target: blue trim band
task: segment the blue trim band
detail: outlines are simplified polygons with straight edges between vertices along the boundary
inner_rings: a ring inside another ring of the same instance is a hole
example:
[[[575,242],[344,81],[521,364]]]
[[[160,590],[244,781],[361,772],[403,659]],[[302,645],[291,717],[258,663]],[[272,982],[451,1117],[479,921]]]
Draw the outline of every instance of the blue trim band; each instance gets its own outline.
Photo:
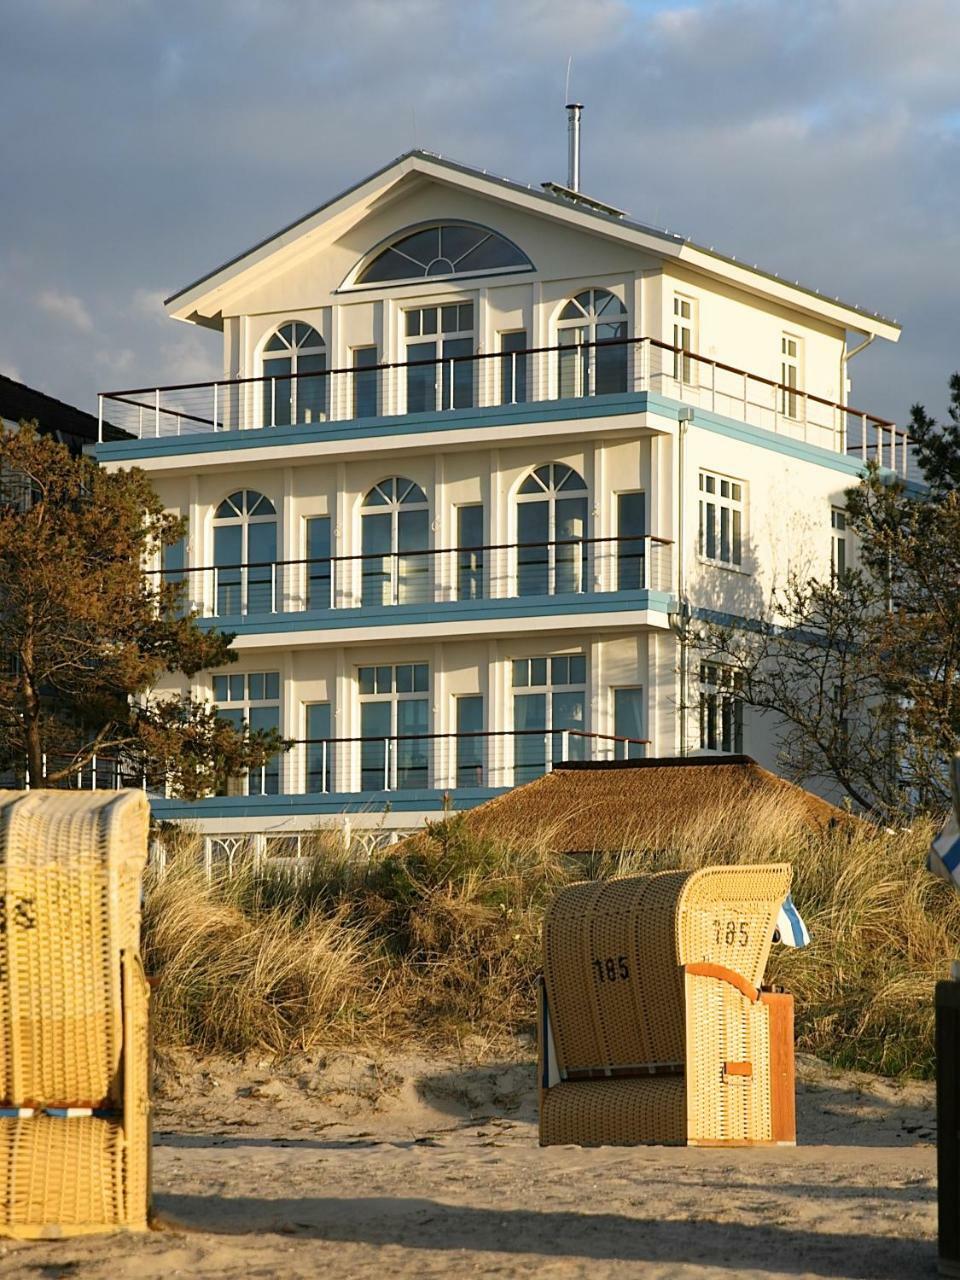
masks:
[[[200,619],[198,625],[205,630],[222,629],[240,635],[297,631],[314,629],[335,630],[357,627],[394,626],[416,626],[488,619],[530,618],[550,616],[575,616],[579,614],[652,612],[668,614],[676,611],[675,597],[668,592],[641,590],[605,593],[440,602],[412,605],[370,606],[236,617],[224,616]]]
[[[340,442],[448,432],[466,427],[485,428],[526,423],[576,420],[650,412],[675,421],[692,406],[654,392],[644,391],[574,399],[540,401],[517,405],[462,409],[311,425],[266,428],[106,442],[95,447],[98,461],[120,461],[165,456],[187,456],[211,452],[254,450],[272,446]],[[864,470],[862,461],[694,406],[691,425],[857,478]]]
[[[213,797],[192,801],[154,798],[150,800],[153,817],[158,820],[181,820],[310,816],[336,816],[360,813],[399,813],[428,811],[441,813],[445,806],[457,811],[469,809],[506,792],[509,788],[480,788],[443,790],[431,789],[392,792],[374,791],[346,793]]]

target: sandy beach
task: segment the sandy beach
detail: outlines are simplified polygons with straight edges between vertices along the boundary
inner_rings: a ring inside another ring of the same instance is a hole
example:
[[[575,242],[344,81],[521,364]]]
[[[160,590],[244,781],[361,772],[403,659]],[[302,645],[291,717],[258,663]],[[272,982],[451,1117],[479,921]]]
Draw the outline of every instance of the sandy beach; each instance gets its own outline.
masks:
[[[196,1063],[185,1055],[167,1060],[161,1076],[155,1127],[154,1182],[157,1229],[149,1234],[0,1245],[0,1275],[47,1277],[351,1277],[492,1276],[501,1277],[647,1277],[677,1280],[711,1277],[831,1277],[855,1280],[902,1280],[935,1273],[935,1159],[932,1087],[833,1072],[812,1058],[800,1060],[798,1096],[800,1143],[796,1149],[719,1150],[538,1148],[531,1050],[522,1045],[493,1062],[317,1053],[277,1068],[266,1061]]]

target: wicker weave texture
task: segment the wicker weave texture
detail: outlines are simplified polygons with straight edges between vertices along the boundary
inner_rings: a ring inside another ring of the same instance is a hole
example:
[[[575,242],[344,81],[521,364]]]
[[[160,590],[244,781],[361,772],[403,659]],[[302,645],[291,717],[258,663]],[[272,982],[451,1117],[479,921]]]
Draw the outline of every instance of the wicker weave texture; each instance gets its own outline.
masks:
[[[540,1120],[540,1141],[542,1145],[575,1144],[583,1146],[665,1144],[685,1144],[687,1131],[685,1089],[683,1078],[652,1078],[573,1082],[564,1082],[544,1092]]]
[[[0,1092],[5,1108],[36,1108],[37,1116],[7,1121],[2,1150],[0,1232],[25,1236],[145,1225],[148,1193],[148,994],[139,959],[140,879],[145,863],[150,806],[140,791],[84,794],[41,790],[28,793],[0,792],[0,887],[3,925],[0,952]],[[97,1108],[97,1116],[51,1116],[41,1110]]]
[[[679,1062],[683,1060],[683,988],[676,943],[675,917],[679,895],[690,874],[686,872],[667,872],[643,877],[576,885],[557,894],[544,920],[544,975],[560,1070],[628,1066],[643,1062]]]
[[[777,915],[790,889],[792,868],[787,864],[706,867],[693,873],[685,883],[676,914],[677,948],[680,964],[707,962],[723,965],[743,975],[755,988],[761,984],[771,946]]]
[[[760,987],[778,912],[790,888],[791,870],[785,863],[666,872],[609,882],[578,884],[560,892],[546,914],[543,933],[544,989],[549,1017],[539,1021],[552,1032],[561,1082],[541,1094],[541,1143],[628,1144],[643,1142],[764,1142],[771,1137],[771,1071],[768,1009],[747,992]],[[732,971],[733,983],[719,976],[685,973],[684,965],[704,963]],[[570,1075],[614,1071],[610,1079],[570,1079]]]
[[[751,1001],[733,986],[715,978],[688,974],[686,978],[687,1066],[687,1138],[694,1142],[765,1142],[771,1139],[771,1099],[768,1009],[761,1003]],[[727,1063],[750,1064],[751,1075],[728,1074],[724,1069]]]

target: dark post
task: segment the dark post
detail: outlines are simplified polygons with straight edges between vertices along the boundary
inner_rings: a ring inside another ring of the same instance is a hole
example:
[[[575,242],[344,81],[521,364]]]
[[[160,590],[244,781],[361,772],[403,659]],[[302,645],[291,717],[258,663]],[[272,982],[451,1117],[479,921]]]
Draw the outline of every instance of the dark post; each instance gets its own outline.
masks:
[[[939,1272],[943,1276],[960,1277],[960,980],[938,982],[936,990],[937,1121]]]

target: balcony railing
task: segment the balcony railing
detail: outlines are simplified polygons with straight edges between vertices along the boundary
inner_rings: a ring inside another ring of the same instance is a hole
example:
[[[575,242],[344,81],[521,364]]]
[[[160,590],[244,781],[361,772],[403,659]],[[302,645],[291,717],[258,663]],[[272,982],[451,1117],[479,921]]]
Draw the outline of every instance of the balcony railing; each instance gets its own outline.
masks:
[[[892,422],[770,378],[646,337],[448,357],[329,369],[321,372],[255,377],[108,392],[100,396],[101,441],[105,424],[142,439],[335,422],[356,422],[379,417],[498,407],[556,400],[650,391],[812,444],[876,461],[905,476],[909,465],[909,436]]]
[[[648,589],[666,591],[671,587],[671,541],[648,535],[576,539],[389,552],[286,561],[274,561],[151,571],[153,576],[184,582],[183,605],[206,617],[241,617],[340,609],[482,601],[564,595],[587,595]]]
[[[290,749],[273,757],[258,768],[229,781],[225,796],[320,795],[431,790],[443,791],[509,787],[530,781],[569,761],[610,761],[642,757],[649,742],[645,739],[559,727],[451,733],[402,734],[293,740]],[[101,757],[74,769],[56,785],[71,789],[115,789],[126,786],[141,787],[157,797],[170,796],[165,779],[148,770],[147,776],[121,759]],[[27,771],[10,770],[2,781],[14,787],[30,786]]]

